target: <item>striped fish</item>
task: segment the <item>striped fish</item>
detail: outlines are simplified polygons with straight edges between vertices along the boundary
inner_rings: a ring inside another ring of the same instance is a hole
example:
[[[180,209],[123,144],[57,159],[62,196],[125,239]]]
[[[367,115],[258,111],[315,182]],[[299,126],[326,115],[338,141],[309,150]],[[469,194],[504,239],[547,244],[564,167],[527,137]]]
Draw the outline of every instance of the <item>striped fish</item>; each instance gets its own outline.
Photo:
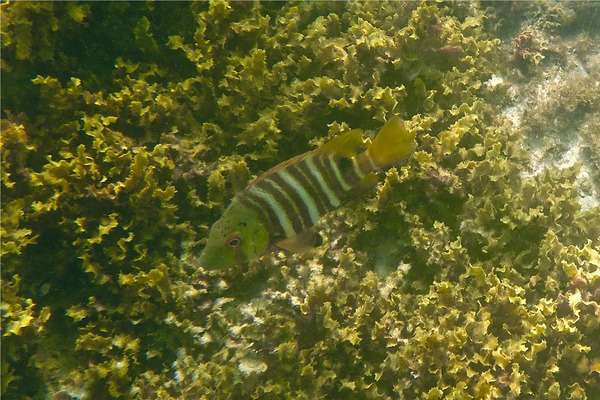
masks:
[[[260,256],[273,245],[291,251],[298,251],[313,246],[315,235],[312,228],[322,216],[374,185],[377,180],[376,172],[396,163],[410,154],[415,134],[405,129],[404,123],[395,116],[388,121],[365,151],[358,153],[359,148],[364,147],[362,130],[355,129],[339,135],[319,148],[286,161],[271,169],[253,182],[233,200],[222,216],[211,228],[206,245],[199,262],[202,267],[212,269],[225,268],[252,260]]]

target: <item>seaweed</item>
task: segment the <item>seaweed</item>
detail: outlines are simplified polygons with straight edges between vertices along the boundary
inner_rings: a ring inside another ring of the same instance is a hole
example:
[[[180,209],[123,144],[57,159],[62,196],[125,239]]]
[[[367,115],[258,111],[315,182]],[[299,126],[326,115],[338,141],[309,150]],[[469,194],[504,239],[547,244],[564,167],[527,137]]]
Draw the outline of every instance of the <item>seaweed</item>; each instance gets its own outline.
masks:
[[[598,89],[592,85],[599,63],[591,56],[583,61],[588,74],[566,75],[548,96],[529,90],[553,72],[552,61],[574,70],[576,63],[561,43],[547,38],[577,32],[576,47],[593,54],[594,41],[577,27],[586,12],[596,12],[594,5],[572,4],[365,2],[211,2],[189,3],[3,3],[2,78],[2,396],[8,398],[367,398],[591,398],[600,388],[600,350],[597,343],[600,283],[599,222],[595,172],[591,181],[582,181],[582,171],[598,171],[597,127]],[[252,263],[218,273],[205,271],[194,264],[210,227],[240,188],[273,165],[316,147],[348,128],[362,128],[370,135],[395,114],[417,133],[417,148],[409,160],[382,173],[376,189],[324,217],[317,226],[324,243],[305,254],[273,252]],[[544,154],[567,151],[574,140],[584,157],[573,163],[534,163],[541,135]],[[577,141],[559,133],[572,124],[582,129]],[[514,117],[514,101],[535,98],[522,106]],[[508,21],[515,7],[524,12]]]

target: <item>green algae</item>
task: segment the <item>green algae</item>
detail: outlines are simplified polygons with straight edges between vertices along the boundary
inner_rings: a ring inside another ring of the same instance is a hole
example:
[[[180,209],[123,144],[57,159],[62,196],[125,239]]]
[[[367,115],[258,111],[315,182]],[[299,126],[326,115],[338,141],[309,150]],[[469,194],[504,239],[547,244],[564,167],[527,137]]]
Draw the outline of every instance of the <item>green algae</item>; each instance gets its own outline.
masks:
[[[600,389],[600,350],[597,345],[600,281],[598,209],[580,207],[577,165],[527,175],[530,156],[526,146],[537,125],[547,129],[550,114],[579,112],[598,110],[598,91],[576,92],[577,81],[568,81],[557,90],[568,102],[541,104],[519,130],[498,114],[509,88],[488,89],[489,78],[508,75],[504,61],[533,76],[561,51],[543,37],[572,25],[589,6],[520,5],[536,23],[529,26],[539,41],[514,40],[507,51],[496,36],[506,34],[507,4],[484,10],[479,3],[230,3],[217,1],[171,6],[168,22],[157,17],[167,4],[105,5],[70,3],[12,3],[4,6],[3,83],[13,77],[24,89],[3,91],[2,136],[2,395],[8,398],[378,398],[589,398]],[[318,225],[324,244],[305,254],[272,253],[251,264],[211,276],[193,263],[208,231],[237,189],[275,164],[317,146],[346,128],[362,128],[371,133],[392,115],[400,115],[417,134],[417,148],[411,160],[384,173],[376,190],[328,215]],[[62,36],[83,26],[88,37],[105,34],[124,43],[106,55],[112,64],[82,71],[73,60],[91,55],[70,53]],[[590,127],[583,134],[593,161],[596,134]],[[543,55],[516,62],[513,55],[525,50]]]

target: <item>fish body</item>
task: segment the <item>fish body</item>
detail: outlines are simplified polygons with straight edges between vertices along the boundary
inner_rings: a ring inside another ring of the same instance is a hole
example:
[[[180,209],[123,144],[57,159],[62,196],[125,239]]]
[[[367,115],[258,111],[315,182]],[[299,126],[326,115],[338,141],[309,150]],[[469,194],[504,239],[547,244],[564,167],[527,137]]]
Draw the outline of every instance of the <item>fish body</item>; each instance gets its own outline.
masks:
[[[311,229],[322,216],[341,205],[345,201],[373,186],[377,182],[376,172],[396,163],[410,154],[414,139],[414,132],[407,131],[402,120],[395,116],[388,121],[364,152],[357,152],[363,146],[362,131],[357,129],[341,134],[319,148],[288,160],[271,169],[253,182],[235,198],[220,218],[211,228],[206,246],[198,261],[202,267],[210,269],[221,269],[255,259],[267,251],[271,244],[292,251],[299,251],[314,245],[314,235]]]

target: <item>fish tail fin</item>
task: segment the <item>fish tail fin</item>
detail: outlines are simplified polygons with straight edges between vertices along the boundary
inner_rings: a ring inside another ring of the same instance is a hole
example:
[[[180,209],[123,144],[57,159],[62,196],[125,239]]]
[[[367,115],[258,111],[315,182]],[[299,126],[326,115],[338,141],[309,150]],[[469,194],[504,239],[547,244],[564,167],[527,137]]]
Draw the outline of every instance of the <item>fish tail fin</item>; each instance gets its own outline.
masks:
[[[399,117],[395,116],[386,123],[377,135],[367,150],[367,154],[373,163],[378,168],[385,168],[398,162],[410,154],[413,148],[413,143],[415,136],[415,132],[407,130],[404,123]]]

